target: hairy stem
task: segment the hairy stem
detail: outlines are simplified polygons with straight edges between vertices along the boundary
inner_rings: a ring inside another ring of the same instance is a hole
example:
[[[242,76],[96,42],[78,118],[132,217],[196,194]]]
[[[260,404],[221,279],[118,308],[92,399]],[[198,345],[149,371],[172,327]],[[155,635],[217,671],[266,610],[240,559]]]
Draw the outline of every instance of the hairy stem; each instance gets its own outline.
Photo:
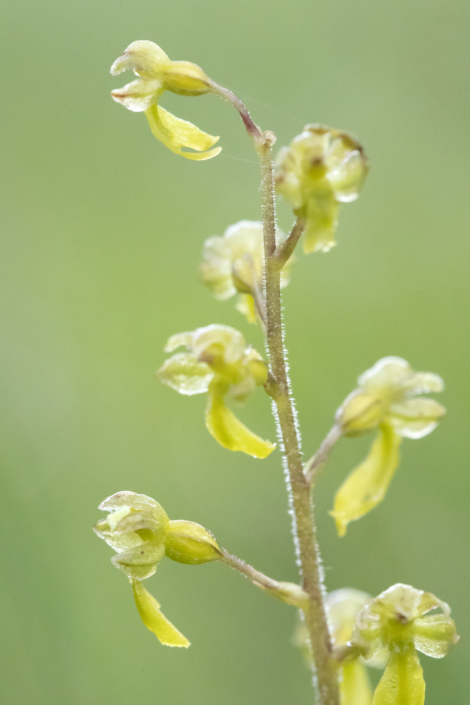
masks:
[[[222,549],[222,556],[221,560],[226,564],[246,577],[255,585],[287,603],[301,608],[309,598],[299,585],[289,583],[276,581],[257,570],[246,562]]]
[[[303,590],[308,594],[308,606],[302,610],[308,630],[315,664],[318,700],[321,705],[339,705],[339,694],[336,669],[331,652],[331,645],[324,604],[324,592],[321,560],[315,536],[316,531],[310,485],[304,475],[300,441],[287,367],[286,352],[284,347],[281,309],[280,268],[274,255],[276,250],[275,229],[275,199],[271,148],[273,141],[269,133],[265,133],[266,137],[265,143],[257,148],[260,159],[265,263],[266,337],[270,361],[269,392],[273,400],[274,415],[277,419],[281,446],[284,452],[287,488],[290,500],[294,540],[301,570]]]
[[[225,100],[233,106],[238,111],[248,133],[257,146],[263,142],[263,133],[259,127],[255,124],[243,102],[231,91],[211,81],[212,92]]]

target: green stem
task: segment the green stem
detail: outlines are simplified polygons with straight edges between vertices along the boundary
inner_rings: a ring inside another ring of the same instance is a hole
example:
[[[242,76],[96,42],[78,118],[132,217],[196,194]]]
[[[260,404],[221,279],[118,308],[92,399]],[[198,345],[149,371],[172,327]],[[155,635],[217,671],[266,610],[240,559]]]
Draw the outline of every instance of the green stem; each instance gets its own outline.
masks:
[[[321,705],[339,705],[339,696],[337,672],[331,652],[331,644],[325,611],[323,577],[320,555],[315,535],[316,531],[310,485],[304,476],[301,450],[297,422],[287,369],[286,353],[284,347],[281,308],[280,268],[274,256],[276,250],[275,229],[275,203],[273,169],[271,154],[273,139],[272,133],[266,133],[265,143],[257,147],[261,165],[262,182],[261,186],[262,198],[265,266],[266,338],[270,361],[270,371],[269,392],[273,399],[273,410],[278,423],[278,432],[284,456],[287,486],[290,502],[294,540],[301,569],[302,586],[309,598],[309,606],[303,612],[310,639],[315,664],[318,700]]]
[[[284,242],[277,246],[277,248],[273,256],[281,270],[293,253],[299,239],[305,228],[305,219],[298,217],[289,235]]]
[[[308,597],[301,587],[292,583],[276,581],[262,573],[241,559],[229,553],[225,549],[221,549],[221,561],[243,575],[247,578],[255,585],[288,604],[298,607],[302,607],[308,599]]]
[[[332,448],[341,437],[342,433],[341,427],[335,424],[331,429],[321,444],[318,450],[309,460],[305,465],[304,470],[304,474],[308,483],[313,486],[318,475],[325,465],[328,459],[329,454]]]

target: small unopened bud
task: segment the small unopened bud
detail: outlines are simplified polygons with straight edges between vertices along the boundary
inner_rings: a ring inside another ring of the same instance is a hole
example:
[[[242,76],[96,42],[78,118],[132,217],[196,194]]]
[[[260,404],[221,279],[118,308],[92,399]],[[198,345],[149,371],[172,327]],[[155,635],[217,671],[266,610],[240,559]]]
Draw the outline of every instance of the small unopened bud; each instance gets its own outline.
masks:
[[[190,521],[180,520],[170,521],[166,529],[165,542],[165,547],[166,556],[175,561],[186,564],[197,565],[221,559],[221,551],[215,539],[211,533],[199,524]]]

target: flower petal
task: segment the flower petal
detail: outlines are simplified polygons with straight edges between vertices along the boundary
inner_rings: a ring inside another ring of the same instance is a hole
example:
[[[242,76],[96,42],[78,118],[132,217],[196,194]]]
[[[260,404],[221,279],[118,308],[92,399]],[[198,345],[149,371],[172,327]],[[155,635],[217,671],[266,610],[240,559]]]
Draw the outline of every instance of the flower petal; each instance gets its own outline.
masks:
[[[100,510],[113,512],[125,508],[143,509],[152,508],[158,510],[159,516],[161,515],[166,518],[166,522],[168,522],[168,517],[159,503],[151,497],[129,491],[121,491],[105,499],[99,506]]]
[[[148,109],[152,104],[156,102],[163,92],[161,82],[157,80],[142,80],[140,78],[126,85],[120,89],[116,89],[111,92],[111,95],[114,100],[133,112],[142,112]]]
[[[256,323],[257,321],[256,309],[253,297],[249,294],[240,294],[236,305],[236,309],[245,316],[249,323]]]
[[[373,699],[373,705],[423,705],[425,696],[425,685],[422,669],[417,654],[412,647],[403,652],[393,651],[390,656],[386,669],[376,689]]]
[[[445,602],[438,598],[434,594],[427,592],[422,592],[422,595],[419,604],[417,608],[417,615],[421,616],[435,609],[441,609],[444,615],[450,616],[451,610],[449,605]]]
[[[359,519],[370,511],[382,501],[385,495],[399,461],[399,447],[401,439],[388,424],[382,424],[369,454],[365,461],[360,465],[348,476],[335,495],[334,507],[330,514],[335,518],[338,535],[344,537],[349,522]]]
[[[394,356],[389,356],[381,359],[371,368],[365,371],[358,379],[358,385],[367,390],[380,390],[401,385],[404,380],[410,379],[412,372],[411,368],[408,362],[402,358]]]
[[[194,337],[194,332],[185,332],[177,334],[170,337],[165,346],[164,349],[165,352],[172,352],[176,349],[180,347],[184,346],[190,349],[193,343]]]
[[[398,435],[413,439],[419,439],[429,434],[437,425],[438,420],[445,415],[446,411],[445,407],[433,399],[425,398],[414,398],[407,399],[401,403],[395,403],[390,405],[390,421]]]
[[[192,395],[207,392],[211,381],[214,375],[209,366],[205,363],[198,360],[197,356],[188,352],[175,354],[164,363],[157,373],[160,380],[180,393],[186,395]]]
[[[327,191],[308,197],[306,205],[306,227],[303,239],[303,249],[306,254],[317,251],[322,252],[327,252],[336,245],[335,238],[335,233],[338,222],[338,215],[339,205],[334,196],[332,191]]]
[[[332,639],[335,646],[343,645],[350,641],[358,612],[362,609],[372,600],[371,596],[364,592],[350,588],[344,588],[333,591],[327,595],[326,601],[328,620],[332,630]]]
[[[341,668],[340,683],[340,699],[341,705],[370,705],[372,701],[372,692],[368,676],[364,665],[360,660],[356,660],[347,663]]]
[[[133,582],[133,589],[136,605],[142,620],[146,627],[155,634],[160,642],[164,645],[179,647],[189,647],[190,643],[162,613],[160,609],[160,605],[150,593],[144,588],[138,579]]]
[[[200,359],[207,355],[213,362],[216,360],[224,365],[229,365],[240,362],[244,359],[246,352],[246,343],[243,335],[237,330],[229,326],[213,324],[206,327],[198,328],[193,334],[192,350]]]
[[[328,168],[327,177],[335,193],[336,199],[341,202],[351,202],[357,199],[363,187],[369,168],[368,161],[363,152],[361,146],[346,134],[340,133],[331,142],[330,148],[326,158],[326,163]]]
[[[401,386],[403,389],[407,389],[409,394],[413,395],[433,393],[438,393],[444,391],[445,385],[443,380],[438,374],[427,372],[414,372],[410,377],[402,382]]]
[[[236,294],[237,291],[233,283],[231,262],[232,256],[232,251],[231,244],[226,238],[214,236],[207,239],[204,244],[203,251],[203,261],[200,267],[201,277],[203,282],[215,297],[220,300],[225,300]]]
[[[149,577],[155,573],[159,562],[163,557],[165,553],[165,546],[163,542],[159,546],[144,542],[139,546],[135,547],[129,551],[121,552],[111,558],[113,565],[123,571],[130,579],[137,580],[141,580]]]
[[[435,658],[441,658],[446,655],[451,645],[457,642],[459,638],[457,634],[454,621],[448,616],[444,614],[439,614],[419,618],[415,620],[413,626],[415,648],[428,656]]]
[[[154,78],[158,78],[158,75],[162,68],[171,63],[169,58],[161,48],[153,42],[145,40],[139,40],[130,44],[123,53],[113,64],[111,68],[111,74],[114,76],[119,74],[126,70],[133,70],[135,74],[143,77]]]
[[[190,122],[178,118],[154,103],[145,113],[154,136],[172,151],[186,158],[194,160],[205,160],[216,156],[221,151],[220,147],[210,149],[219,139],[219,137],[214,137],[202,131]],[[182,147],[194,149],[196,152],[183,152]]]
[[[274,450],[275,445],[268,441],[264,441],[250,430],[238,420],[231,410],[226,407],[222,396],[210,393],[206,413],[206,427],[214,438],[224,447],[233,451],[240,451],[257,458],[265,458]]]

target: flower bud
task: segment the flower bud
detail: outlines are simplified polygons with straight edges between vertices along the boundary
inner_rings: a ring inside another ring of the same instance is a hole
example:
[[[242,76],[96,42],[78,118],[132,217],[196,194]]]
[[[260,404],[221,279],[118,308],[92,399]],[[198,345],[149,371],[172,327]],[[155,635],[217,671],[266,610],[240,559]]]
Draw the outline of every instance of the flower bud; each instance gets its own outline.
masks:
[[[169,522],[166,532],[165,543],[165,550],[166,556],[175,561],[186,564],[197,565],[217,560],[221,558],[221,551],[215,539],[211,533],[200,525],[194,522],[183,520],[174,520]]]

